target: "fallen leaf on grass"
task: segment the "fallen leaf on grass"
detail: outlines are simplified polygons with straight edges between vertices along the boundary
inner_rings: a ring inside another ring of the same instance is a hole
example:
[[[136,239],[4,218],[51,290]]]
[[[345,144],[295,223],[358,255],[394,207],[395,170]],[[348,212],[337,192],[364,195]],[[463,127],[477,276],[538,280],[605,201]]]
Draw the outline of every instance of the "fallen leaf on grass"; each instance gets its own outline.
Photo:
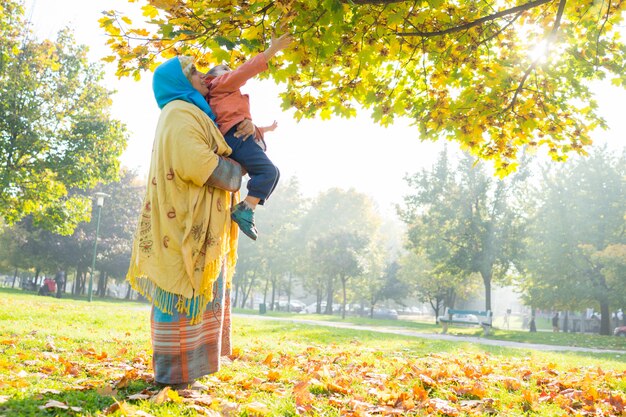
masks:
[[[10,346],[15,347],[18,341],[18,339],[6,339],[1,341],[0,340],[0,344]]]
[[[101,396],[112,396],[117,395],[117,391],[116,389],[112,387],[107,385],[108,386],[100,387],[96,389],[96,393]]]
[[[169,386],[166,386],[149,400],[156,405],[159,405],[169,401],[169,397],[168,393],[172,390]]]
[[[153,417],[155,416],[151,414],[141,410],[138,410],[133,412],[135,413],[131,415],[133,416],[144,417]]]
[[[44,389],[39,392],[42,394],[52,394],[56,395],[61,394],[61,391],[54,389]]]
[[[266,404],[259,402],[253,402],[245,405],[245,409],[249,415],[254,416],[264,416],[269,413],[269,409]]]
[[[457,416],[460,412],[447,401],[443,399],[437,398],[432,398],[429,402],[429,406],[435,411],[443,414],[449,416]]]
[[[130,406],[124,401],[120,402],[113,398],[115,402],[106,408],[102,411],[104,415],[109,415],[118,412],[123,416],[128,417],[137,415],[137,410]]]
[[[142,393],[137,393],[129,396],[125,399],[129,400],[144,400],[149,399],[152,395],[147,393],[141,392]]]
[[[294,385],[293,390],[293,394],[297,408],[298,407],[304,408],[306,410],[310,409],[314,399],[313,395],[309,391],[309,380],[304,380]]]
[[[267,374],[268,380],[272,382],[275,382],[279,380],[280,378],[280,372],[273,370],[269,370]]]
[[[415,399],[419,401],[419,402],[423,402],[427,400],[428,398],[428,391],[422,386],[418,384],[415,384],[412,389],[413,394]]]
[[[207,408],[194,404],[193,404],[186,406],[191,409],[192,409],[197,412],[201,415],[211,417],[222,417],[222,414],[217,411]]]
[[[329,391],[345,395],[349,394],[350,390],[347,388],[342,386],[337,383],[336,383],[332,381],[328,382],[326,386]]]
[[[236,403],[227,401],[225,401],[220,404],[221,410],[222,415],[228,417],[233,416],[239,413],[240,406]]]
[[[49,402],[42,406],[40,406],[37,408],[44,410],[52,408],[65,409],[65,410],[69,409],[76,412],[81,412],[83,408],[79,407],[69,406],[66,404],[62,402],[54,400],[50,400]]]
[[[131,381],[135,380],[140,379],[139,376],[138,370],[134,368],[127,370],[123,376],[114,384],[116,388],[124,388],[128,386]]]
[[[8,385],[14,388],[23,388],[29,386],[29,383],[23,379],[15,379],[17,380],[12,380],[8,382]]]
[[[241,357],[242,356],[242,352],[241,348],[237,347],[234,347],[230,356],[229,356],[231,360],[233,360]]]

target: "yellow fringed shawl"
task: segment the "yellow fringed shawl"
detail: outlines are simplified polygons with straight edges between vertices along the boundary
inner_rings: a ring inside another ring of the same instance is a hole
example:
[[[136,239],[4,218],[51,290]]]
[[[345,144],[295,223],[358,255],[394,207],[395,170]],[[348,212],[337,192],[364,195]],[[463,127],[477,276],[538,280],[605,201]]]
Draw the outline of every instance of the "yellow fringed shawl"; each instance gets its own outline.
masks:
[[[175,309],[192,317],[192,324],[202,319],[202,313],[213,297],[213,286],[223,268],[226,284],[230,285],[236,262],[238,227],[230,218],[230,209],[239,197],[226,191],[203,185],[219,163],[217,155],[229,155],[232,151],[215,125],[204,112],[194,105],[180,100],[169,102],[162,110],[154,139],[149,178],[137,229],[134,239],[130,265],[127,277],[133,288],[153,302],[156,307],[171,314]]]

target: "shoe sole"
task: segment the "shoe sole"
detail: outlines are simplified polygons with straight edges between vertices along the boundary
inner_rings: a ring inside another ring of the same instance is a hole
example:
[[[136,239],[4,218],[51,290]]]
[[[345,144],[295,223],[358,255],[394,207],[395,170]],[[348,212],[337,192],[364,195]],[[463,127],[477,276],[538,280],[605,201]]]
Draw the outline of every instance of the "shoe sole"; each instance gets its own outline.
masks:
[[[248,232],[244,229],[239,221],[231,214],[231,218],[239,227],[239,228],[241,231],[243,233],[251,239],[255,241],[257,240],[257,234],[251,233],[253,232]]]

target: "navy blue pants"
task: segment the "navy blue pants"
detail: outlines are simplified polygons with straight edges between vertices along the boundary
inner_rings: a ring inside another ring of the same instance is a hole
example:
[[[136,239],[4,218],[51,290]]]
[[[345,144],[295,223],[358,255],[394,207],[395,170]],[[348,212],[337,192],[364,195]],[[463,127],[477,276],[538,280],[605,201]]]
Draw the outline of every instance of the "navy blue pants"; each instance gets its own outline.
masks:
[[[224,136],[227,143],[232,149],[232,153],[230,157],[242,165],[246,170],[250,178],[247,184],[248,196],[259,198],[260,200],[259,204],[263,205],[265,201],[275,189],[280,176],[279,170],[271,161],[267,156],[264,150],[257,144],[251,135],[245,141],[234,136],[236,129],[236,125]]]

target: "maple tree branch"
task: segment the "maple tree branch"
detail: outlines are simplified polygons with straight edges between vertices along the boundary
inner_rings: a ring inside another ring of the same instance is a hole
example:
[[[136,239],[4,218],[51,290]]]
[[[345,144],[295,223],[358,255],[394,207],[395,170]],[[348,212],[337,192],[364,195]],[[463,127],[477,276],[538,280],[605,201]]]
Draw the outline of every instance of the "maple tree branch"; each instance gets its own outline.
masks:
[[[604,21],[603,22],[598,33],[598,35],[596,39],[596,48],[595,65],[597,69],[598,63],[598,57],[600,46],[600,38],[603,31],[610,17],[611,4],[610,0],[609,1],[607,5],[607,10]]]
[[[397,3],[402,3],[408,1],[406,0],[340,0],[340,2],[345,4],[360,5],[385,5]]]
[[[446,29],[438,31],[426,32],[417,31],[413,32],[398,32],[396,35],[406,37],[410,36],[431,37],[440,36],[465,30],[478,26],[486,22],[494,20],[508,15],[525,11],[533,8],[554,1],[552,0],[536,0],[531,2],[485,16],[473,21]]]
[[[490,41],[491,40],[496,38],[507,29],[522,15],[523,11],[517,13],[514,17],[503,26],[500,28],[493,34],[485,38],[479,42],[478,41],[478,45],[482,45]]]
[[[510,104],[504,109],[504,113],[505,112],[513,108],[515,105],[520,92],[521,92],[526,81],[531,72],[534,70],[537,64],[542,57],[540,56],[534,59],[525,72],[516,89]],[[555,18],[555,22],[551,31],[546,40],[546,55],[550,44],[554,39],[560,26],[561,21],[565,6],[567,0],[560,0],[558,9],[557,14]]]

